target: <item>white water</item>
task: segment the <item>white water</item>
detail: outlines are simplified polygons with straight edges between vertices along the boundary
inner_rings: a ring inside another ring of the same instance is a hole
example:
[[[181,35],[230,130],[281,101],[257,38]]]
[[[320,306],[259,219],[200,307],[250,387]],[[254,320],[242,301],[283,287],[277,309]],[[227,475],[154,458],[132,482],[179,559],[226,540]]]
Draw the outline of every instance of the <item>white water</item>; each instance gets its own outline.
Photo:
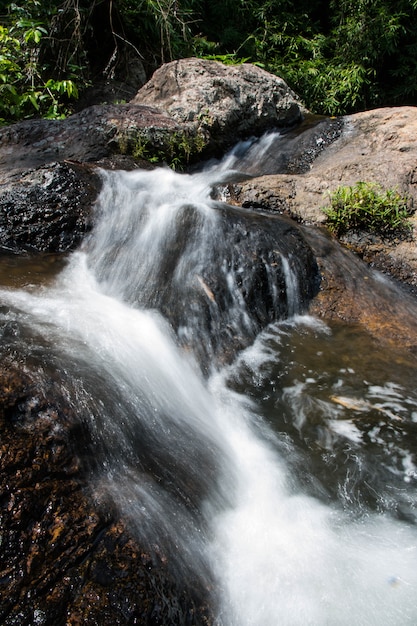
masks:
[[[224,387],[224,375],[229,376],[235,365],[211,380],[211,388],[218,399],[222,398],[228,419],[223,431],[239,472],[233,505],[216,518],[216,566],[224,586],[226,605],[224,623],[232,626],[273,625],[386,625],[415,624],[417,617],[416,591],[417,579],[417,530],[383,515],[368,513],[357,518],[335,507],[326,505],[300,492],[291,473],[275,450],[265,426],[260,429],[265,438],[253,435],[260,431],[250,405],[244,397],[237,397]],[[271,355],[260,340],[237,360],[252,367],[255,375],[265,361],[271,360]],[[295,326],[316,324],[318,332],[328,332],[317,322],[305,316],[294,321]]]
[[[70,391],[88,419],[100,456],[99,468],[95,470],[96,488],[110,493],[134,527],[156,549],[167,550],[182,570],[214,571],[220,596],[219,624],[226,626],[284,626],[401,625],[417,623],[417,531],[415,526],[369,510],[357,517],[333,502],[324,503],[303,492],[274,441],[277,436],[259,418],[255,405],[248,397],[230,390],[227,379],[245,359],[255,373],[272,355],[261,338],[234,363],[204,380],[194,356],[180,349],[169,323],[154,309],[163,285],[165,253],[172,248],[184,205],[194,205],[198,215],[195,241],[188,241],[183,256],[176,260],[174,283],[195,288],[194,278],[216,232],[216,218],[210,198],[211,184],[227,174],[227,167],[236,165],[230,161],[194,176],[179,175],[168,170],[106,174],[96,229],[84,250],[75,254],[52,288],[0,291],[0,303],[11,308],[2,319],[17,320],[36,337],[42,336],[53,360],[72,380]],[[232,322],[241,328],[250,323],[246,311],[239,311],[239,293],[233,293]],[[292,313],[297,314],[296,279],[288,275],[288,292],[293,294]],[[317,325],[317,333],[329,331],[310,318],[298,317],[293,325]],[[193,332],[193,324],[179,330],[186,336]],[[232,275],[227,282],[232,292],[236,287]]]

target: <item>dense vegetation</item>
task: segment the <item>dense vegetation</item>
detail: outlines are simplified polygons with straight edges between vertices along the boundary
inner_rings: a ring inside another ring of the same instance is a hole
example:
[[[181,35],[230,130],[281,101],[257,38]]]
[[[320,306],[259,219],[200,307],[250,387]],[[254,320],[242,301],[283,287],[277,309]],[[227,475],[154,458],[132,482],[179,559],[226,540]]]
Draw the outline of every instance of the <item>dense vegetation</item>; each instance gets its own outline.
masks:
[[[162,62],[191,55],[215,58],[228,62],[252,61],[283,77],[313,112],[334,115],[384,105],[417,104],[417,0],[255,0],[56,0],[19,0],[15,3],[0,0],[0,120],[8,122],[37,114],[52,117],[63,115],[70,109],[72,100],[92,81],[102,78],[112,79],[127,72],[133,55],[141,59],[148,75]]]

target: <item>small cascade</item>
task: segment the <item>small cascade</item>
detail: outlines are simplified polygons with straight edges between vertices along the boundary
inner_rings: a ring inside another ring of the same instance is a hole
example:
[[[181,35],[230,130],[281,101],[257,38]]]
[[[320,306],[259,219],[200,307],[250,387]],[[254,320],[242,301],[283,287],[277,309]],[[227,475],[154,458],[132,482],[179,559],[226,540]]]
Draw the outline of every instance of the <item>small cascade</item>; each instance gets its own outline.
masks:
[[[417,399],[412,381],[417,369],[412,356],[405,366],[395,354],[384,371],[381,363],[361,369],[361,348],[370,359],[379,352],[362,337],[340,337],[340,331],[309,317],[305,312],[320,283],[315,258],[299,230],[286,219],[233,208],[214,199],[213,188],[244,168],[250,150],[264,151],[263,143],[246,145],[199,173],[183,175],[166,170],[103,173],[103,189],[96,207],[96,225],[82,249],[74,254],[52,282],[0,290],[0,321],[4,342],[1,353],[17,354],[26,367],[54,380],[80,420],[85,437],[79,452],[89,472],[91,488],[101,501],[111,502],[150,551],[163,557],[179,579],[213,590],[212,604],[217,626],[399,625],[416,623],[417,535],[413,512],[414,450],[403,443],[415,428]],[[370,423],[361,429],[357,397],[365,393]],[[399,449],[404,451],[394,463],[388,460]],[[401,501],[405,516],[391,503]],[[394,415],[395,430],[387,416]]]
[[[105,292],[136,307],[157,310],[170,322],[182,345],[192,350],[205,370],[208,364],[225,358],[226,352],[233,356],[237,350],[249,344],[263,327],[273,321],[303,311],[317,290],[319,281],[318,269],[310,249],[294,225],[281,218],[266,219],[260,215],[228,206],[211,199],[212,188],[231,172],[222,164],[217,168],[211,167],[208,172],[192,175],[178,175],[167,168],[152,171],[118,172],[103,172],[104,186],[97,205],[98,223],[87,245],[88,265]],[[226,162],[237,163],[237,155],[226,157]]]

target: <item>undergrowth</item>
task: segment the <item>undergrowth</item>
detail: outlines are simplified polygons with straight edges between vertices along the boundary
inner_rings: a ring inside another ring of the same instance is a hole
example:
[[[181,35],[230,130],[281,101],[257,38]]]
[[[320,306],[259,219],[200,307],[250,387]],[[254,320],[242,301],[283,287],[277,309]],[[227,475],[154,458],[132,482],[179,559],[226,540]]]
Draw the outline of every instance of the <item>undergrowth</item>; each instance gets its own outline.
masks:
[[[117,137],[118,149],[121,154],[130,155],[136,159],[142,159],[154,164],[159,163],[166,163],[171,169],[182,171],[189,165],[191,160],[197,158],[202,152],[206,145],[206,139],[202,133],[191,134],[186,131],[177,131],[173,133],[161,133],[152,137],[148,137],[133,131],[122,133]]]
[[[402,195],[395,189],[384,189],[377,183],[359,182],[352,186],[341,186],[330,194],[330,207],[324,207],[323,210],[327,217],[326,225],[335,235],[340,236],[350,231],[366,231],[385,236],[410,233],[411,225],[408,219],[410,214],[407,197]]]

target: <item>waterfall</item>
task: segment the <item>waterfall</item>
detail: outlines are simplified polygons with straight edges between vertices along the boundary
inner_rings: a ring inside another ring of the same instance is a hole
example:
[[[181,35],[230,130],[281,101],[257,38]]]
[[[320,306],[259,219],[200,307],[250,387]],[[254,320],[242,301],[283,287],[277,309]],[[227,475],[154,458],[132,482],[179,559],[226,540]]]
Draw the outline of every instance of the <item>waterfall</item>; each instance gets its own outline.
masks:
[[[96,207],[96,227],[81,249],[73,254],[52,285],[0,290],[0,323],[18,325],[14,343],[29,346],[31,358],[60,379],[69,400],[91,435],[84,458],[90,467],[92,488],[116,504],[139,538],[168,558],[180,577],[207,580],[215,587],[219,626],[411,625],[417,621],[417,535],[414,520],[393,515],[391,509],[361,503],[352,507],[339,493],[351,487],[341,479],[334,490],[322,488],[320,479],[303,477],[309,465],[303,442],[297,443],[291,427],[316,451],[320,437],[320,456],[336,454],[339,444],[346,464],[361,458],[363,436],[355,420],[343,419],[342,401],[352,373],[339,362],[332,392],[339,402],[313,396],[325,383],[313,369],[304,369],[295,358],[296,344],[284,351],[296,338],[318,360],[336,331],[305,314],[303,271],[297,271],[297,259],[278,241],[273,256],[260,259],[255,271],[240,256],[238,242],[253,236],[236,210],[213,199],[212,188],[243,167],[239,151],[195,174],[179,174],[164,168],[151,171],[103,172],[103,188]],[[368,404],[381,414],[391,409],[412,427],[417,421],[414,395],[392,398],[393,386],[368,384]],[[263,294],[248,295],[261,277],[269,299],[268,312],[253,311],[250,304]],[[398,490],[410,485],[385,461],[384,477]],[[324,420],[314,436],[303,435],[314,409]],[[412,451],[405,451],[401,460],[409,480],[414,467]],[[222,227],[229,217],[237,237],[231,249]],[[262,414],[263,398],[273,406],[278,428]],[[235,341],[237,349],[223,363],[219,356]],[[297,370],[291,383],[286,379],[291,368]],[[387,458],[395,452],[387,443]]]

